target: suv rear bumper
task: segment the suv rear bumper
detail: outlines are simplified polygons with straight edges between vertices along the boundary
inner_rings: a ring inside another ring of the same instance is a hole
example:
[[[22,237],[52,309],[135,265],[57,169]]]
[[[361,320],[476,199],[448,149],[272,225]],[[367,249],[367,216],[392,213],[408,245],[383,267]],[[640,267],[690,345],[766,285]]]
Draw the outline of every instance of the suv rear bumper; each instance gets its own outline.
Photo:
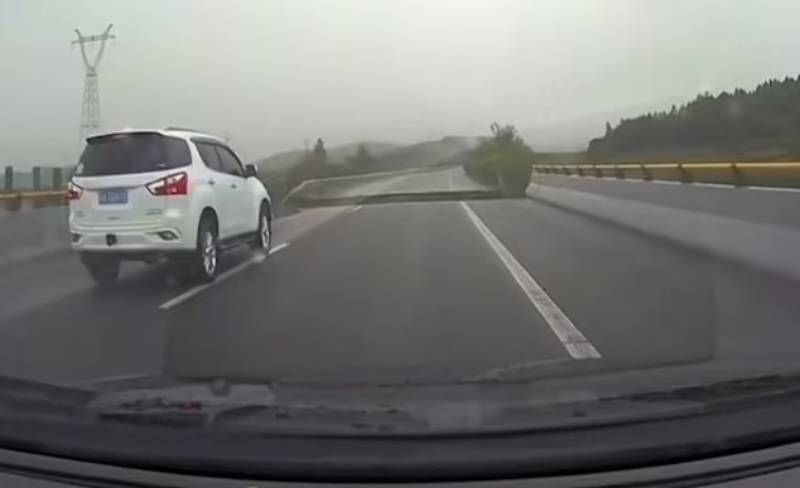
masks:
[[[77,251],[138,253],[155,252],[186,251],[196,249],[196,237],[195,232],[165,223],[160,223],[143,226],[105,226],[101,227],[77,225],[70,221],[71,243],[72,249]]]

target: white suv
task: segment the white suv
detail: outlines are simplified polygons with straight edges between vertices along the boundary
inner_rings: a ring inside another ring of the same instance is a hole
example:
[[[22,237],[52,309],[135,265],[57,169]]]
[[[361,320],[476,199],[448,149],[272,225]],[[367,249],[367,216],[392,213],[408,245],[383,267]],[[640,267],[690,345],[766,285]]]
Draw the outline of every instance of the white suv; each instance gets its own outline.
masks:
[[[199,279],[210,282],[216,276],[219,252],[244,242],[266,252],[271,244],[271,200],[253,165],[244,166],[222,138],[188,130],[167,128],[163,130],[128,130],[89,137],[67,190],[72,248],[80,253],[82,261],[93,278],[101,285],[111,284],[117,279],[121,260],[139,260],[153,262],[164,256],[170,259],[179,277],[185,280]]]

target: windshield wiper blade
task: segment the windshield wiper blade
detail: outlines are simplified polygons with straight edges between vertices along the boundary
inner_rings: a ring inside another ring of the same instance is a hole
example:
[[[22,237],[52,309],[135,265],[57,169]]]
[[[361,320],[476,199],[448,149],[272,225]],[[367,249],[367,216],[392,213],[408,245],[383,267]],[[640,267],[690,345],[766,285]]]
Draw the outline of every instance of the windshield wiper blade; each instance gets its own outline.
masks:
[[[624,398],[634,401],[648,401],[652,402],[665,401],[686,401],[704,403],[719,403],[725,401],[757,400],[769,397],[800,393],[800,376],[794,375],[769,374],[758,376],[722,381],[700,385],[681,387],[665,390],[628,395]]]
[[[93,396],[93,392],[74,388],[57,386],[44,383],[16,378],[0,376],[0,417],[5,418],[35,417],[37,418],[46,417],[50,418],[67,416],[72,417],[79,415]]]

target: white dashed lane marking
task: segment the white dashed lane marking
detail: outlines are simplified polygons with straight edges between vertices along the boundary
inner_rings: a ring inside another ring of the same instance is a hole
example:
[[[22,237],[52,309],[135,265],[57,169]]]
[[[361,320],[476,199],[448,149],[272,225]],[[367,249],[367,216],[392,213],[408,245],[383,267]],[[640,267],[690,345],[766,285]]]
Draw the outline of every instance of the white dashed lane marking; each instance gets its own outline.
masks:
[[[190,299],[195,296],[212,287],[221,283],[235,275],[256,264],[263,262],[267,256],[263,254],[257,254],[248,260],[234,267],[219,274],[213,282],[196,286],[177,296],[161,304],[158,309],[167,310]],[[290,243],[282,243],[270,249],[269,253],[270,255],[280,251],[288,247]]]
[[[600,359],[601,355],[558,306],[513,255],[491,231],[463,200],[461,204],[467,215],[484,238],[492,248],[536,309],[573,359]]]

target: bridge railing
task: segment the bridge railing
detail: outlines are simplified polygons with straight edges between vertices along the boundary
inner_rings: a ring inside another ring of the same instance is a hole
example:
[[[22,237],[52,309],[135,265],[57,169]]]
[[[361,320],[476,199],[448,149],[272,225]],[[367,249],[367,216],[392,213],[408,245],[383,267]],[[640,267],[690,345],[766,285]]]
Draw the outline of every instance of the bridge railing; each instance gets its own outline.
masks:
[[[677,163],[569,164],[537,164],[533,165],[534,179],[536,174],[557,174],[573,176],[653,181],[670,181],[686,183],[706,183],[736,186],[756,186],[800,188],[800,162],[743,162],[701,163]]]
[[[37,166],[25,171],[20,171],[11,166],[4,166],[0,183],[0,210],[18,210],[22,208],[31,207],[35,208],[65,204],[65,186],[71,175],[71,168],[54,166]]]

